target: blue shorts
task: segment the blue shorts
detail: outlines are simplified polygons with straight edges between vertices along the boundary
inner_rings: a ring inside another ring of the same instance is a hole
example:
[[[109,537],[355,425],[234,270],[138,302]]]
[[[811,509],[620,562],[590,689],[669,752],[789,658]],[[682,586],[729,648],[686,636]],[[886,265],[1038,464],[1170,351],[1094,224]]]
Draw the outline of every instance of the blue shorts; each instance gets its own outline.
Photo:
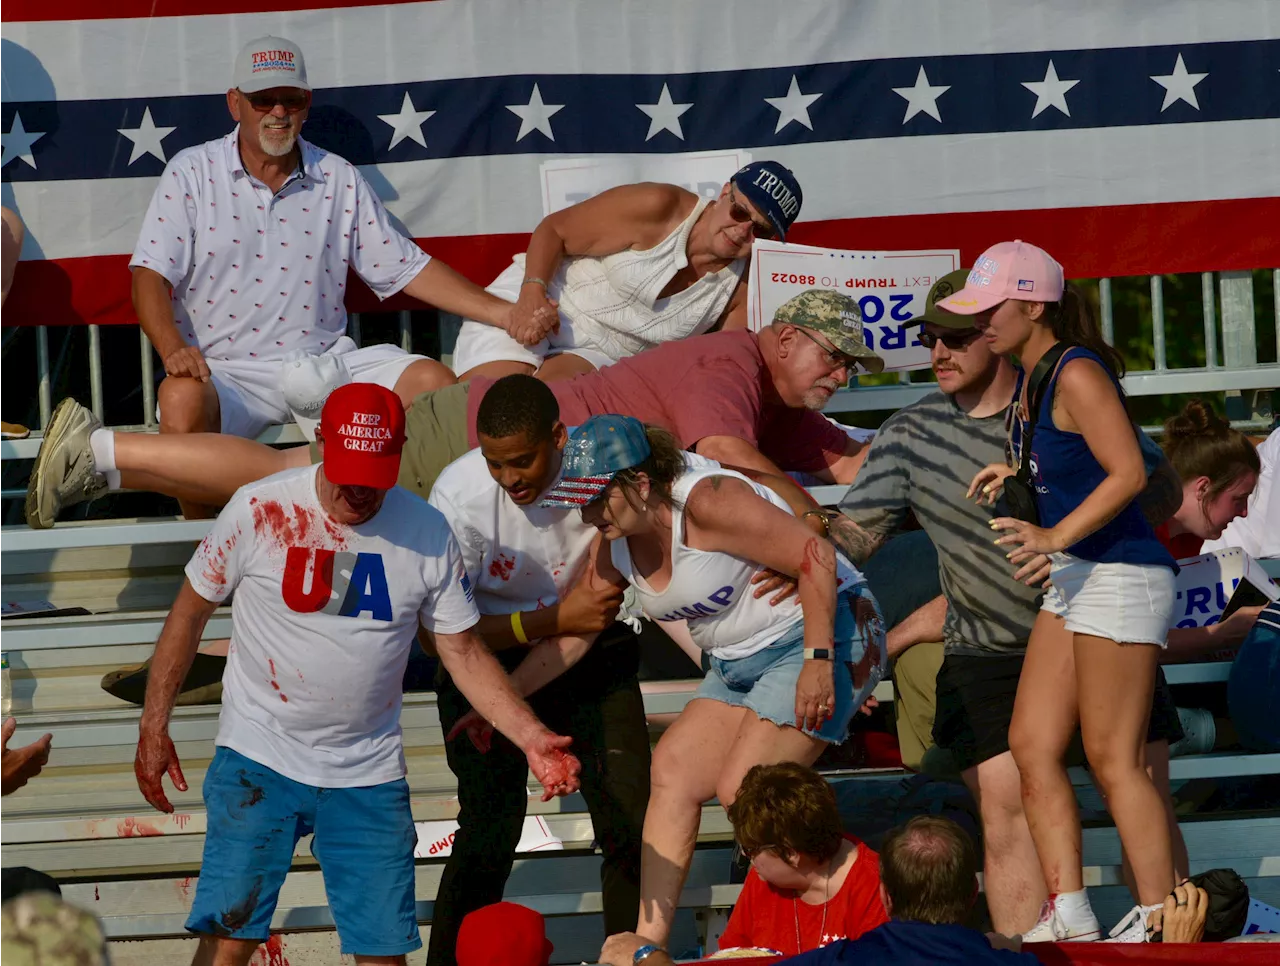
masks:
[[[795,701],[797,683],[804,661],[804,621],[799,621],[777,641],[752,655],[735,659],[710,658],[710,668],[694,696],[750,709],[761,718],[782,726],[796,726]],[[857,709],[850,663],[861,660],[869,643],[857,628],[853,608],[857,598],[852,590],[847,590],[838,596],[834,632],[836,658],[834,670],[835,702],[832,715],[818,730],[804,729],[805,733],[832,744],[840,744],[847,736],[848,726]],[[873,670],[873,680],[862,688],[867,695],[879,681],[881,675]],[[858,596],[873,598],[865,585],[858,589]],[[880,656],[884,656],[882,631],[877,631]]]
[[[405,779],[372,786],[344,788],[321,788],[296,782],[226,747],[218,747],[202,786],[207,815],[206,841],[193,907],[185,928],[192,932],[230,938],[266,940],[280,890],[291,865],[296,844],[303,835],[314,833],[311,849],[322,870],[326,893],[344,955],[393,956],[411,952],[422,947],[416,916],[413,854],[416,838]]]

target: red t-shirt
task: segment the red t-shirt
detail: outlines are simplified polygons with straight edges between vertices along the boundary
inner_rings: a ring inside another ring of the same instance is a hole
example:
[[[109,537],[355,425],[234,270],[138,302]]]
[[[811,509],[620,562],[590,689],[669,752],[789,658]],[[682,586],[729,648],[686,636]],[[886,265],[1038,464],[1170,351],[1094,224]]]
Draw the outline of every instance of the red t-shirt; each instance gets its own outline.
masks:
[[[719,943],[719,949],[738,947],[761,947],[775,950],[789,956],[830,944],[839,939],[854,939],[889,920],[879,894],[880,879],[878,854],[850,834],[844,837],[858,848],[857,858],[840,889],[826,906],[825,927],[822,905],[811,905],[775,890],[751,869]],[[797,921],[801,948],[797,949]]]
[[[1169,525],[1167,521],[1155,527],[1155,537],[1176,560],[1181,560],[1200,555],[1203,542],[1201,538],[1192,533],[1188,532],[1171,537],[1169,533]]]
[[[561,421],[575,427],[591,416],[612,413],[627,415],[670,430],[686,450],[710,435],[742,438],[786,471],[816,472],[826,469],[834,458],[844,454],[849,440],[844,432],[818,413],[787,407],[772,399],[771,381],[754,333],[733,330],[664,343],[596,371],[549,384],[559,402]],[[468,430],[471,446],[476,446],[475,416],[480,400],[493,380],[473,378],[468,403]]]

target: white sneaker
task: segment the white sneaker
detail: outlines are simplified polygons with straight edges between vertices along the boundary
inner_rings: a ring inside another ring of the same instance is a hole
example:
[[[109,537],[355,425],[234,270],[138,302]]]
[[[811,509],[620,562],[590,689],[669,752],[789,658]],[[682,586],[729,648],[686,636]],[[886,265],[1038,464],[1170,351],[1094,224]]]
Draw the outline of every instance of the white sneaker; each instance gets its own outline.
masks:
[[[1147,927],[1147,920],[1149,911],[1145,906],[1137,905],[1111,929],[1105,942],[1118,943],[1145,943],[1150,941],[1150,933]]]
[[[1055,901],[1056,897],[1051,895],[1043,904],[1038,922],[1035,927],[1021,936],[1024,943],[1048,942],[1085,942],[1098,940],[1101,936],[1101,926],[1090,910],[1088,920],[1075,926],[1069,925],[1063,918],[1057,908]]]
[[[92,499],[108,490],[105,475],[97,472],[89,440],[92,432],[101,427],[100,421],[87,409],[71,398],[63,400],[53,412],[29,479],[24,513],[29,526],[37,530],[52,527],[60,511],[65,507]]]

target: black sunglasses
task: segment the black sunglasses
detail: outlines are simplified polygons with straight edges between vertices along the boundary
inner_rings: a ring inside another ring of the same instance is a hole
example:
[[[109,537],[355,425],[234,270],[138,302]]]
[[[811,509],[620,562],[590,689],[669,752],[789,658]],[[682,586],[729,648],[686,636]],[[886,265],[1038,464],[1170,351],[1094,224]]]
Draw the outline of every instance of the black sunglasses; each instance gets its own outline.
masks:
[[[290,114],[297,113],[306,108],[308,101],[308,97],[306,93],[275,94],[268,92],[257,92],[244,95],[254,110],[263,113],[271,112],[278,103]]]
[[[840,368],[847,368],[850,374],[855,373],[859,365],[856,359],[822,342],[801,326],[795,326],[796,330],[804,335],[824,352],[827,363],[833,371]]]
[[[976,329],[966,329],[939,336],[923,330],[918,334],[919,341],[925,348],[932,349],[941,341],[949,350],[957,351],[966,348],[981,333]]]
[[[748,209],[737,201],[735,188],[731,183],[730,188],[730,205],[729,214],[734,221],[740,223],[751,222],[753,237],[768,240],[776,237],[776,229],[771,225],[755,221]]]

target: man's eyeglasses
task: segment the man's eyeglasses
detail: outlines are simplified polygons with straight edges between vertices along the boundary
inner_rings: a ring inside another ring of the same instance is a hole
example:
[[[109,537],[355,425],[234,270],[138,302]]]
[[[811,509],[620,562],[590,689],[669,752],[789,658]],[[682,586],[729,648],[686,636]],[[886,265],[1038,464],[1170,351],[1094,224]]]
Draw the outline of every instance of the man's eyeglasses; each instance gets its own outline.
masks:
[[[308,97],[306,93],[275,94],[268,91],[244,94],[253,110],[263,113],[267,113],[273,110],[278,103],[290,114],[297,113],[306,108],[308,103]]]
[[[944,335],[938,335],[922,330],[919,335],[919,342],[926,348],[932,350],[939,341],[949,350],[956,351],[966,348],[981,333],[976,329],[967,329],[959,331],[950,332]]]
[[[794,327],[822,350],[826,361],[832,371],[841,368],[847,368],[851,374],[856,371],[858,364],[856,359],[822,342],[804,328],[799,326]]]
[[[734,186],[730,184],[730,205],[729,214],[732,220],[738,223],[751,222],[753,237],[761,239],[771,239],[776,237],[776,231],[773,225],[755,221],[750,211],[737,200]]]

